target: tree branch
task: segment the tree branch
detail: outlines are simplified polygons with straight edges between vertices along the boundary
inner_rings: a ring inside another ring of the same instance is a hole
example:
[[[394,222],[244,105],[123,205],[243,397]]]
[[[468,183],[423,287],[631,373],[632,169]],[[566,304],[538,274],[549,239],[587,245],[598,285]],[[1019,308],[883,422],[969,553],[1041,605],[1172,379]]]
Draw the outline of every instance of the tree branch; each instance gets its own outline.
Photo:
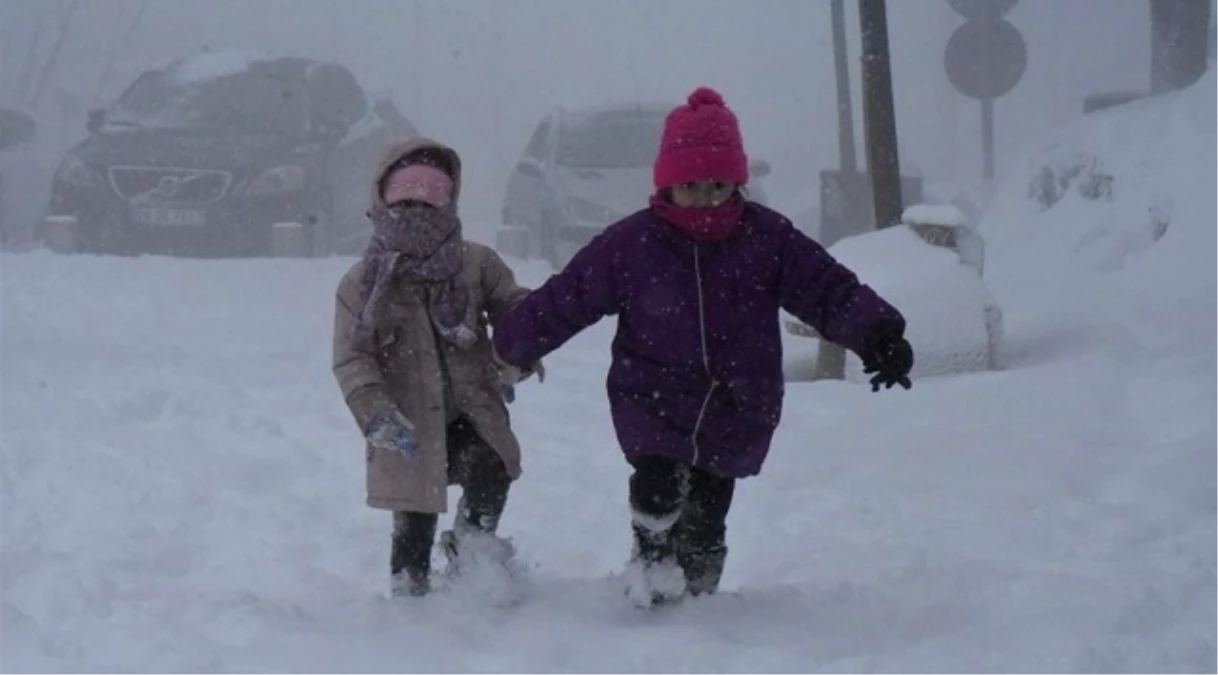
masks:
[[[71,29],[72,19],[83,4],[83,0],[60,0],[56,10],[58,22],[58,34],[41,72],[37,85],[29,102],[30,107],[37,107],[51,76],[57,67]]]

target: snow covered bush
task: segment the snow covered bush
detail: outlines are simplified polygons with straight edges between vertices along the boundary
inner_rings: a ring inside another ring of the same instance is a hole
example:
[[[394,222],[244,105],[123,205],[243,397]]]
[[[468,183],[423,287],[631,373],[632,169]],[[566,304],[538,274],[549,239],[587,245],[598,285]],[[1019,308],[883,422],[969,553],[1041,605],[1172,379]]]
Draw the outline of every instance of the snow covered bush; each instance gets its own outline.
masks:
[[[1189,89],[1144,99],[1089,114],[1070,127],[1064,128],[1052,143],[1029,154],[1022,178],[1018,174],[996,194],[989,212],[978,226],[992,250],[1036,250],[1038,266],[1057,265],[1107,272],[1118,270],[1169,235],[1174,221],[1181,219],[1180,204],[1189,203],[1197,189],[1213,194],[1214,182],[1198,172],[1199,165],[1213,173],[1214,147],[1196,142],[1200,135],[1213,132],[1215,75],[1212,69]],[[1209,161],[1198,164],[1182,163],[1180,157],[1202,157],[1207,153]]]
[[[1029,184],[1029,196],[1036,200],[1045,210],[1050,209],[1072,190],[1085,199],[1094,200],[1112,200],[1113,176],[1105,171],[1102,160],[1097,156],[1085,154],[1069,154],[1065,157],[1050,155],[1034,174]]]

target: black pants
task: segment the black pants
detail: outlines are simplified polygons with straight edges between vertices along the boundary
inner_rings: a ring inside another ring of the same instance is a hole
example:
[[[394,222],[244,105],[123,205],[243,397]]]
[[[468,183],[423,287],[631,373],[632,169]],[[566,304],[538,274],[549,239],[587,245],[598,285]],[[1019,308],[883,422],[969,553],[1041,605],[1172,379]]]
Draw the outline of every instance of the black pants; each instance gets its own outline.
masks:
[[[726,520],[734,493],[735,479],[719,477],[697,468],[664,457],[644,456],[631,461],[634,471],[630,479],[630,503],[633,510],[656,524],[675,520],[670,533],[658,532],[653,534],[667,535],[684,568],[688,559],[709,553],[722,553],[725,549]],[[652,538],[664,545],[663,538]]]
[[[455,518],[465,520],[464,525],[490,533],[495,532],[506,503],[511,480],[498,453],[478,435],[473,424],[461,417],[447,428],[447,451],[450,482],[460,485],[463,490],[460,509]],[[430,556],[438,521],[438,514],[403,511],[396,511],[394,515],[394,523],[391,551],[391,573],[395,576],[406,570],[413,577],[424,578],[430,572]]]

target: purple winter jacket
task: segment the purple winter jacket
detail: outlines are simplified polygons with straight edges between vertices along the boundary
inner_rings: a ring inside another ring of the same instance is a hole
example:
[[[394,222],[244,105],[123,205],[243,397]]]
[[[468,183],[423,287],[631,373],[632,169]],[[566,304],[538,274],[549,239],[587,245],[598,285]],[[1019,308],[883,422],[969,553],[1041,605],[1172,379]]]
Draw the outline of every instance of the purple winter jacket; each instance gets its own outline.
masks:
[[[817,329],[821,335],[859,354],[872,330],[885,326],[904,330],[903,316],[779,213],[749,201],[737,231],[721,242],[694,241],[646,208],[610,226],[576,254],[564,269],[518,303],[495,327],[492,339],[500,357],[512,364],[534,363],[604,316],[617,315],[618,321],[607,385],[616,435],[626,456],[659,455],[686,462],[722,477],[745,477],[759,473],[779,421],[784,388],[780,319],[780,307]]]

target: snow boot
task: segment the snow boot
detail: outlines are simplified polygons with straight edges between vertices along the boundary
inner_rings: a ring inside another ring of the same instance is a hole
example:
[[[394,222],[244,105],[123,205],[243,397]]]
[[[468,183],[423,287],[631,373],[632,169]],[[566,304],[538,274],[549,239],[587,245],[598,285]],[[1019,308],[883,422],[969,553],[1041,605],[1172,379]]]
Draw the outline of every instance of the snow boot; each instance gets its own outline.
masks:
[[[679,600],[686,590],[686,579],[677,558],[672,528],[654,530],[636,520],[632,524],[634,545],[631,558],[627,565],[625,575],[627,597],[632,604],[641,608],[662,606]]]
[[[396,597],[422,597],[431,592],[430,576],[429,572],[423,572],[411,569],[391,576],[391,596]]]
[[[446,574],[451,577],[460,576],[462,566],[490,564],[504,567],[514,556],[514,548],[509,540],[496,536],[495,532],[498,524],[498,514],[483,515],[470,510],[464,496],[459,501],[453,529],[441,533],[440,542],[448,563]]]
[[[522,599],[521,570],[515,559],[515,548],[510,540],[498,536],[483,524],[497,525],[497,519],[480,518],[466,510],[463,499],[452,529],[441,533],[440,544],[447,560],[445,574],[451,589],[493,605],[515,605]]]
[[[394,529],[391,541],[390,565],[391,569],[391,595],[395,597],[420,597],[430,592],[431,552],[435,535],[437,516],[433,514],[406,512],[394,512]]]
[[[678,555],[679,563],[684,572],[687,585],[687,591],[692,596],[697,596],[705,594],[714,594],[718,589],[724,568],[727,552],[727,546],[718,545],[704,550],[691,550],[680,548]]]
[[[455,523],[454,529],[441,532],[440,542],[447,560],[446,575],[453,578],[460,577],[464,571],[487,566],[496,567],[505,567],[514,559],[515,551],[510,540],[480,530],[464,528]]]

